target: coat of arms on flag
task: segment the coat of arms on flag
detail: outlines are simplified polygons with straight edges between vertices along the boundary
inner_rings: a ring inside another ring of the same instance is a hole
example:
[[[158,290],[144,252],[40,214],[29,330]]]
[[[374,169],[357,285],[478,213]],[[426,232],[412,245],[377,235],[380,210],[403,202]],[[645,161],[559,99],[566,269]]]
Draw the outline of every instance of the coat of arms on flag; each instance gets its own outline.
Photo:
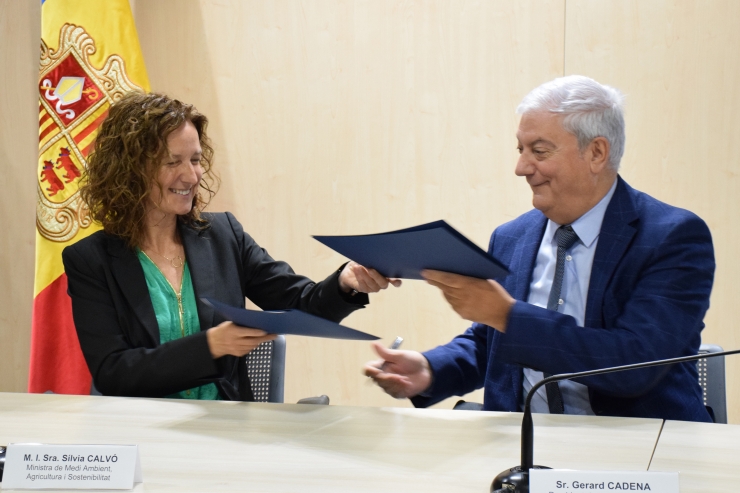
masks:
[[[129,80],[126,74],[124,61],[120,56],[112,55],[101,70],[96,70],[89,61],[89,54],[95,52],[95,42],[82,27],[66,23],[61,30],[58,50],[50,50],[42,40],[39,86],[39,180],[37,216],[37,227],[40,234],[50,241],[65,242],[75,237],[79,229],[90,225],[89,217],[77,193],[77,182],[94,139],[98,127],[104,119],[111,103],[127,92],[139,88]]]

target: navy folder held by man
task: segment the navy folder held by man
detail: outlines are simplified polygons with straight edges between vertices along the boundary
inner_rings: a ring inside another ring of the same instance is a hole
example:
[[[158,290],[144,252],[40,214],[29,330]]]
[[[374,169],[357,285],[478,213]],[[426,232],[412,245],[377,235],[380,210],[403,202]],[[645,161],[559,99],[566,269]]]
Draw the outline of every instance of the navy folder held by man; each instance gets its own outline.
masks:
[[[314,236],[315,239],[350,259],[365,266],[374,268],[383,275],[390,278],[421,279],[421,270],[428,269],[443,271],[484,279],[500,278],[508,274],[507,268],[444,221],[440,220],[410,228],[378,234],[350,236]]]

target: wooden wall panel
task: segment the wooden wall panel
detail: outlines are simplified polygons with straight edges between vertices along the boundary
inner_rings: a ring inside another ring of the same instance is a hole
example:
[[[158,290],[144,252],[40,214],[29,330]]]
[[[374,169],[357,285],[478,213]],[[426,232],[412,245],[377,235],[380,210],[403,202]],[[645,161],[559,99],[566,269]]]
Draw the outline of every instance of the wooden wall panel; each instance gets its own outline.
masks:
[[[630,184],[666,202],[694,211],[708,223],[713,236],[717,266],[710,310],[705,320],[704,342],[718,344],[727,349],[740,348],[739,323],[737,315],[740,269],[737,245],[740,240],[740,159],[735,149],[740,133],[740,65],[737,53],[740,49],[740,33],[736,28],[736,21],[740,16],[740,3],[733,0],[690,1],[642,0],[566,0],[565,74],[584,74],[621,89],[627,96],[627,144],[621,173]],[[729,358],[727,362],[728,409],[731,422],[740,424],[740,358]]]
[[[347,1],[276,2],[170,1],[135,3],[136,20],[153,88],[195,103],[209,118],[223,184],[212,209],[233,211],[248,230],[274,257],[286,260],[299,272],[320,279],[344,262],[342,258],[310,238],[312,234],[356,234],[385,231],[445,218],[484,248],[494,227],[531,208],[528,185],[514,175],[517,118],[514,109],[525,93],[538,84],[562,74],[564,2],[454,1]],[[328,394],[334,403],[358,405],[409,405],[385,396],[360,374],[363,363],[373,357],[368,344],[292,337],[288,339],[287,402],[311,395]],[[455,315],[437,291],[421,282],[407,281],[403,287],[373,296],[370,307],[345,319],[348,325],[377,334],[389,341],[398,334],[406,338],[405,348],[423,350],[446,342],[469,325]]]
[[[34,273],[36,182],[35,174],[38,155],[38,95],[37,91],[40,35],[40,2],[17,2],[9,0],[0,0],[0,106],[0,168],[3,177],[0,204],[3,220],[3,230],[0,236],[0,391],[25,391],[27,386]]]

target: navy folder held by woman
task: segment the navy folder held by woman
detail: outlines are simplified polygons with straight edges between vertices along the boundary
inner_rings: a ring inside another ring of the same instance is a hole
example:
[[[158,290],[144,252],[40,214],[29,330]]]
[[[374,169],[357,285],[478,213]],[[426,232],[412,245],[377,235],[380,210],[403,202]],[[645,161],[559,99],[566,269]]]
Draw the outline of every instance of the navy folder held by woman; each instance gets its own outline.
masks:
[[[200,298],[203,302],[213,307],[215,311],[228,320],[239,326],[261,329],[270,334],[284,334],[341,339],[364,340],[377,340],[379,337],[344,326],[336,323],[298,310],[266,311],[249,310],[242,308],[234,307],[210,298]]]
[[[350,236],[314,236],[315,239],[348,258],[367,267],[372,267],[388,278],[422,279],[420,272],[424,269],[438,270],[483,279],[501,278],[509,273],[508,269],[500,262],[472,242],[444,221],[440,220],[410,228],[378,234]]]

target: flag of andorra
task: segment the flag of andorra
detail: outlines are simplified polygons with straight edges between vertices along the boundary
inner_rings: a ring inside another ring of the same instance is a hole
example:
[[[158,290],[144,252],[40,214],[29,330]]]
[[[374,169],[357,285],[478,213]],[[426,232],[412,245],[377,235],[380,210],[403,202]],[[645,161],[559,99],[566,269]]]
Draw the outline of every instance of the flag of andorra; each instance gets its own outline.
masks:
[[[97,132],[112,103],[130,90],[149,90],[149,83],[130,6],[128,0],[44,0],[42,4],[42,32],[39,82],[39,157],[37,169],[38,186],[36,252],[36,262],[29,381],[29,392],[90,393],[91,378],[80,349],[74,326],[61,255],[64,247],[99,230],[79,197],[78,185]]]

